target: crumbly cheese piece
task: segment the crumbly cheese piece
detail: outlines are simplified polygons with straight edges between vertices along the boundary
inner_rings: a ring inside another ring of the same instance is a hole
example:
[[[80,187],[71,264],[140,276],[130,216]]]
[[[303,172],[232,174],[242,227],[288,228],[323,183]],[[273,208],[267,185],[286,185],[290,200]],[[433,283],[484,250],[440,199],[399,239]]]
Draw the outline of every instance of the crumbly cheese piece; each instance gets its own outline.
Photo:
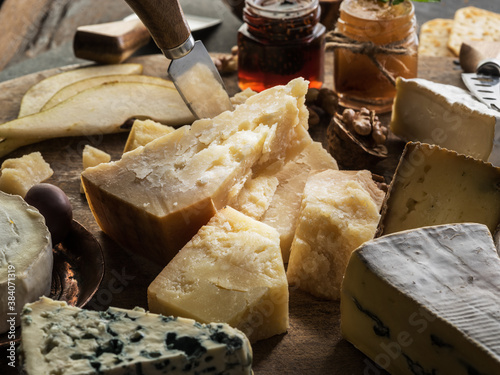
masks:
[[[252,343],[284,332],[288,329],[288,287],[279,244],[279,235],[274,229],[243,214],[228,206],[218,212],[193,238],[162,271],[148,288],[148,306],[151,311],[162,314],[187,317],[202,322],[224,322],[245,332]]]
[[[486,224],[493,234],[500,221],[500,168],[495,167],[490,164],[432,145],[418,143],[408,143],[402,155],[389,189],[383,209],[378,234],[385,234],[432,225],[471,222]]]
[[[453,19],[435,18],[437,19],[432,19],[422,24],[420,28],[418,54],[420,56],[449,57],[456,56],[448,47],[448,42],[453,24]]]
[[[468,92],[455,86],[440,84],[423,79],[410,79],[398,78],[396,86],[397,91],[394,103],[390,127],[393,133],[408,141],[418,141],[437,145],[487,162],[492,150],[495,136],[496,114],[485,105],[477,100]]]
[[[110,374],[136,375],[145,374],[212,374],[252,375],[252,351],[248,340],[243,333],[224,324],[211,324],[203,325],[192,320],[151,314],[139,308],[128,310],[112,307],[105,311],[95,311],[85,310],[43,297],[37,302],[25,306],[22,317],[22,343],[21,347],[24,369],[27,375],[44,375],[48,374],[71,375]]]
[[[12,195],[0,192],[0,316],[4,317],[0,321],[0,333],[8,332],[14,332],[16,326],[20,324],[19,316],[24,304],[36,300],[43,295],[49,296],[52,278],[53,258],[51,237],[43,216],[33,207],[27,204],[23,199],[16,195]]]
[[[133,150],[140,146],[143,146],[157,138],[169,133],[173,132],[175,128],[160,123],[152,120],[146,119],[148,120],[135,120],[133,124],[128,137],[124,148],[124,152],[132,151]]]
[[[369,171],[348,171],[328,170],[312,174],[307,180],[296,230],[291,247],[287,273],[289,283],[318,297],[333,300],[340,299],[340,287],[349,258],[353,250],[374,237],[380,217],[379,211],[385,194],[378,189]]]
[[[195,121],[191,126],[184,126],[137,149],[124,154],[121,160],[89,168],[81,174],[88,202],[97,221],[104,232],[121,245],[157,261],[166,264],[217,211],[228,203],[230,189],[247,179],[254,170],[264,169],[275,163],[285,163],[303,150],[311,141],[307,128],[307,110],[304,96],[307,91],[307,82],[302,79],[297,79],[284,86],[278,86],[250,97],[245,104],[238,106],[233,112],[227,111],[214,118]]]
[[[314,142],[309,145],[296,157],[287,163],[278,171],[274,175],[278,180],[278,185],[270,203],[268,208],[260,220],[274,228],[280,233],[280,245],[284,262],[287,263],[289,259],[290,249],[295,231],[301,205],[304,188],[308,177],[311,172],[330,169],[334,170],[338,170],[338,166],[335,160],[324,148],[319,142]]]
[[[82,154],[82,160],[83,170],[87,169],[87,168],[96,166],[102,163],[110,162],[111,158],[111,155],[104,151],[90,145],[85,145]],[[80,193],[84,193],[83,184],[80,187]]]
[[[475,374],[492,375],[500,373],[500,261],[487,226],[479,224],[466,223],[426,227],[388,235],[366,243],[353,253],[348,265],[343,283],[340,307],[341,315],[341,329],[343,336],[380,366],[392,374],[447,374],[466,375]]]
[[[486,10],[471,6],[461,8],[456,11],[454,16],[453,25],[448,42],[448,46],[458,57],[462,43],[466,41],[500,41],[500,14]]]
[[[51,177],[53,173],[53,171],[48,163],[43,158],[42,154],[39,152],[34,152],[18,158],[6,159],[2,164],[0,172],[0,190],[10,194],[16,194],[24,197],[29,189],[34,185],[44,181]]]

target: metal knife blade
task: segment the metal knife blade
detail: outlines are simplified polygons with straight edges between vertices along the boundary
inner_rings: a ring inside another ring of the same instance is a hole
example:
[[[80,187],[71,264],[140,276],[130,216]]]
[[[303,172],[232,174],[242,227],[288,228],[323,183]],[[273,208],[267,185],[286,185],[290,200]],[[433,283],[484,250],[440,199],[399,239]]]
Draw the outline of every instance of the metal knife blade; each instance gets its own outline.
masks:
[[[476,73],[462,73],[462,80],[471,93],[479,100],[485,104],[490,108],[500,111],[500,61],[495,59],[490,59],[479,62]]]
[[[153,39],[165,56],[171,60],[168,71],[179,92],[196,118],[211,118],[227,110],[232,110],[232,104],[226,91],[221,77],[207,51],[200,40],[195,42],[178,0],[125,0],[148,29]]]

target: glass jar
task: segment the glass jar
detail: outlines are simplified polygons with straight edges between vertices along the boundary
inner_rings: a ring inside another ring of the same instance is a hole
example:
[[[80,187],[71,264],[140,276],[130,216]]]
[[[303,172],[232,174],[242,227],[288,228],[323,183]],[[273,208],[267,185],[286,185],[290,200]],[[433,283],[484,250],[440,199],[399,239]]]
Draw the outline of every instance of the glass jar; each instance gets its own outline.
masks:
[[[273,86],[287,83],[294,78],[302,77],[310,81],[310,87],[318,88],[322,86],[324,71],[324,40],[325,28],[319,21],[321,13],[318,0],[246,0],[243,15],[244,24],[240,28],[238,32],[238,76],[239,86],[242,90],[249,88],[258,92]]]
[[[340,7],[340,16],[334,33],[328,36],[327,49],[334,49],[333,84],[341,105],[357,109],[366,107],[379,113],[391,111],[394,97],[396,93],[395,81],[398,76],[406,78],[413,78],[417,76],[418,54],[418,39],[416,31],[416,20],[413,4],[408,0],[395,6],[373,0],[344,0]]]

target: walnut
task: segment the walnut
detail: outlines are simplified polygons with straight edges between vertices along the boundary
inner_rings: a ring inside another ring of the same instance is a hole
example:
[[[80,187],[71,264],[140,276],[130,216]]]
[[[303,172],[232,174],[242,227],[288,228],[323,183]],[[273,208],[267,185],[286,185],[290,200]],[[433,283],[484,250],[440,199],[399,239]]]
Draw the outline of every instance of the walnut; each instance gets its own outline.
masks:
[[[338,99],[336,95],[332,90],[325,88],[318,89],[316,88],[310,88],[306,95],[305,101],[308,108],[310,112],[310,116],[309,125],[312,126],[317,125],[321,122],[321,118],[326,114],[330,118],[334,115],[338,108]]]
[[[346,125],[347,130],[351,131],[356,136],[368,137],[377,145],[385,143],[387,137],[388,131],[387,127],[382,125],[375,112],[363,107],[358,112],[350,108],[346,108],[343,112],[339,119]]]

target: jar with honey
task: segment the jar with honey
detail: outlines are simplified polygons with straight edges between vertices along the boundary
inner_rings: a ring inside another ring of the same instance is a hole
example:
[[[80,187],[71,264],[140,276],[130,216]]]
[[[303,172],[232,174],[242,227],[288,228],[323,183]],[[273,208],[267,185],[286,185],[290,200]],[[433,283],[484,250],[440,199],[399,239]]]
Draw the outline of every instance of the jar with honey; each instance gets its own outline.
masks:
[[[390,111],[396,91],[395,82],[397,77],[412,78],[417,77],[418,53],[418,39],[416,31],[416,20],[413,4],[408,0],[393,6],[376,0],[344,0],[340,7],[340,15],[334,31],[327,36],[327,49],[333,49],[334,53],[333,79],[334,89],[338,96],[340,105],[357,109],[364,107],[382,113]]]
[[[320,88],[323,82],[324,68],[324,42],[325,28],[319,21],[321,12],[318,0],[246,0],[243,15],[244,24],[240,28],[238,32],[238,80],[239,86],[242,90],[249,88],[258,92],[276,85],[286,84],[291,80],[298,77],[308,79],[312,88]]]

